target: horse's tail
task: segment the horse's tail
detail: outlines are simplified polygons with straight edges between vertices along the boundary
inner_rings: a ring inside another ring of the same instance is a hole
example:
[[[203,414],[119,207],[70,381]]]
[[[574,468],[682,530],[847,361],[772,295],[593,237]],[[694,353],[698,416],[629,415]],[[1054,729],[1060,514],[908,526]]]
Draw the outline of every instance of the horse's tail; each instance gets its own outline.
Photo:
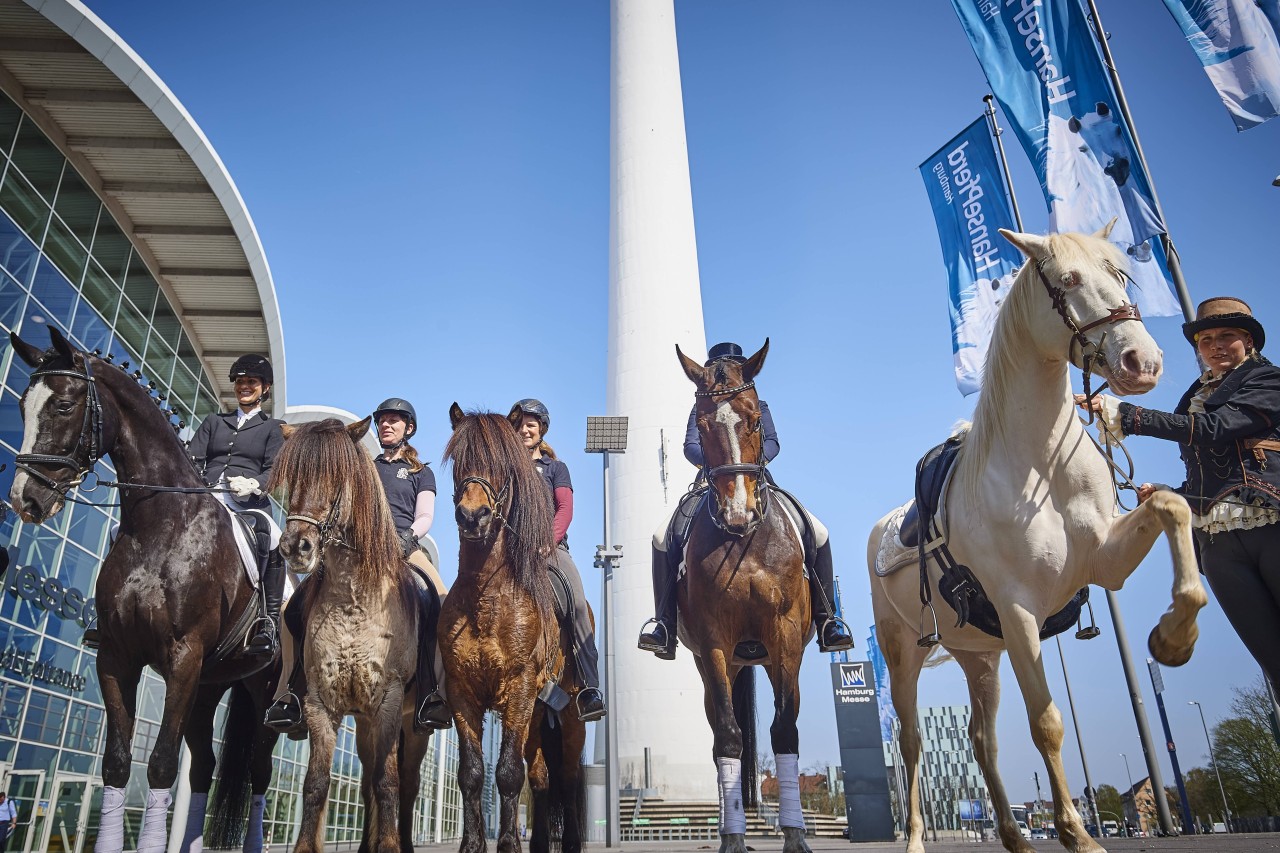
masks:
[[[207,833],[204,839],[205,849],[240,849],[245,834],[251,798],[251,768],[258,723],[255,703],[247,688],[238,681],[231,687],[231,696],[223,732],[223,745],[218,759]]]
[[[585,838],[586,795],[585,776],[580,765],[581,756],[566,755],[564,748],[564,723],[551,726],[551,714],[544,714],[540,727],[541,750],[548,769],[548,784],[545,791],[534,793],[531,829],[535,837],[544,839],[548,850],[557,849],[567,836],[581,840]],[[567,832],[566,820],[576,821],[572,832]],[[571,773],[576,780],[571,789],[567,784]],[[572,703],[566,711],[573,714]]]
[[[734,680],[732,688],[732,700],[735,719],[741,733],[742,750],[741,763],[741,782],[744,808],[750,809],[758,807],[757,794],[757,745],[756,679],[754,666],[744,666]]]

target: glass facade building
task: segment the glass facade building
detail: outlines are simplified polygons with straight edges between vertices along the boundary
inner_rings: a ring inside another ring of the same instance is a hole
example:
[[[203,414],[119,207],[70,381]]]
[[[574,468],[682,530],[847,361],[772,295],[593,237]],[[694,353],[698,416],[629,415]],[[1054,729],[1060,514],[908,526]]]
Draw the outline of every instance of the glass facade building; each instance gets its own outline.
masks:
[[[48,345],[47,325],[56,326],[81,349],[109,354],[163,394],[175,427],[186,433],[217,408],[216,384],[208,377],[175,309],[107,205],[55,144],[14,101],[0,94],[0,333],[0,461],[9,467],[2,481],[7,492],[24,432],[19,401],[31,374],[7,341],[12,330],[36,345]],[[94,618],[91,597],[117,513],[107,489],[74,493],[88,504],[68,504],[57,517],[40,526],[22,525],[11,512],[0,524],[0,543],[12,556],[0,596],[0,783],[18,805],[19,826],[7,850],[77,853],[92,849],[101,799],[101,763],[105,718],[92,652],[78,645],[84,628]],[[453,732],[437,734],[423,769],[423,783],[414,816],[415,841],[451,839],[460,833],[460,797],[456,785],[457,746]],[[139,686],[131,779],[127,791],[126,850],[134,847],[146,793],[146,764],[159,729],[164,683],[148,670]],[[280,740],[264,824],[269,844],[292,843],[298,822],[307,743]],[[349,719],[340,735],[333,763],[327,839],[333,842],[358,840],[362,818],[354,732]],[[109,459],[99,464],[103,478],[115,477]]]

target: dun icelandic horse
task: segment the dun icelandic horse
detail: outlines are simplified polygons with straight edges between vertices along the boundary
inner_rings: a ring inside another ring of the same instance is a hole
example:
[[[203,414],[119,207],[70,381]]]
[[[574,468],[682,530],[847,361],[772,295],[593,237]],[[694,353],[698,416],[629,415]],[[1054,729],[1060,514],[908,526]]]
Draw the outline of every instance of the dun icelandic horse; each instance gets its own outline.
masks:
[[[534,795],[531,846],[534,853],[546,853],[558,834],[562,853],[579,853],[582,847],[585,790],[580,765],[586,729],[572,708],[556,716],[537,700],[541,691],[562,696],[576,691],[569,634],[557,625],[548,568],[553,546],[552,505],[527,453],[505,416],[491,413],[464,413],[455,402],[449,412],[453,431],[444,455],[453,465],[455,516],[461,538],[458,577],[443,605],[437,634],[459,739],[458,783],[463,797],[462,853],[480,853],[487,849],[481,811],[484,768],[481,741],[485,711],[496,710],[503,728],[495,776],[501,802],[497,846],[500,853],[518,853],[521,847],[517,807],[527,768]]]
[[[413,853],[412,816],[430,733],[413,731],[414,695],[410,685],[416,675],[421,608],[418,589],[402,551],[375,465],[359,444],[369,427],[371,417],[345,427],[336,418],[285,428],[286,440],[275,462],[270,488],[283,494],[289,515],[280,550],[294,571],[315,575],[299,588],[307,624],[301,646],[308,688],[302,707],[310,742],[310,757],[304,783],[302,817],[294,853],[323,851],[326,808],[337,734],[344,715],[354,715],[365,817],[361,853]]]
[[[775,716],[770,731],[780,785],[779,824],[784,834],[784,853],[808,853],[798,791],[799,734],[796,722],[800,703],[799,674],[804,648],[814,633],[803,545],[797,528],[768,489],[762,456],[760,405],[754,382],[769,352],[767,339],[763,347],[742,364],[721,360],[706,368],[675,349],[686,376],[696,385],[696,417],[710,488],[689,529],[684,554],[686,573],[677,585],[679,639],[693,654],[704,685],[706,713],[714,734],[713,754],[719,777],[721,853],[746,853],[745,808],[755,804],[755,760],[754,666],[764,666],[773,687]]]
[[[1187,502],[1172,491],[1158,491],[1128,515],[1116,516],[1109,462],[1094,447],[1074,409],[1069,366],[1086,362],[1120,394],[1144,393],[1157,385],[1163,356],[1125,296],[1125,257],[1105,240],[1110,227],[1095,235],[1065,234],[1045,236],[1000,232],[1027,257],[1000,310],[986,360],[983,387],[971,427],[956,460],[941,524],[955,562],[970,567],[998,615],[1003,641],[970,625],[950,627],[949,620],[938,619],[941,644],[964,669],[974,710],[969,733],[995,808],[1001,840],[1008,851],[1031,853],[1035,849],[1021,836],[996,765],[996,720],[1000,654],[1007,648],[1026,706],[1032,737],[1047,766],[1060,842],[1073,853],[1093,853],[1104,850],[1086,832],[1069,792],[1062,764],[1063,723],[1047,686],[1041,655],[1041,633],[1046,621],[1088,584],[1118,591],[1164,531],[1171,549],[1174,574],[1172,605],[1149,636],[1149,647],[1156,660],[1175,667],[1190,659],[1198,634],[1195,618],[1208,599],[1197,574]],[[904,724],[900,745],[907,769],[907,851],[924,851],[918,775],[920,740],[916,725],[918,676],[930,650],[919,639],[934,624],[922,612],[917,550],[904,548],[897,534],[907,504],[879,521],[869,537],[868,559],[878,636],[889,667],[893,703]],[[936,587],[940,571],[930,558],[929,582]]]
[[[264,670],[264,663],[233,654],[215,659],[217,649],[233,646],[250,629],[259,596],[246,575],[227,510],[205,487],[157,400],[125,371],[93,355],[76,350],[56,328],[49,327],[53,348],[44,352],[11,333],[10,340],[19,358],[34,370],[21,401],[25,431],[9,501],[24,523],[40,524],[55,516],[72,497],[68,492],[94,475],[94,466],[106,454],[112,458],[120,484],[140,484],[120,490],[120,528],[99,572],[95,590],[102,640],[96,663],[108,723],[103,765],[104,794],[96,853],[119,853],[124,847],[125,788],[129,778],[137,689],[143,666],[149,666],[164,678],[166,689],[161,725],[148,764],[149,793],[137,844],[138,853],[161,853],[167,845],[166,814],[178,770],[180,738],[185,738],[194,758],[191,776],[193,799],[185,848],[200,835],[213,773],[213,714],[224,691],[234,684],[231,719],[242,720],[235,747],[224,751],[218,772],[231,771],[233,778],[220,785],[222,812],[214,815],[218,839],[223,845],[240,834],[246,806],[244,780],[250,774],[257,825],[244,839],[245,850],[261,850],[261,804],[270,776],[275,734],[259,724],[279,667],[278,657]]]

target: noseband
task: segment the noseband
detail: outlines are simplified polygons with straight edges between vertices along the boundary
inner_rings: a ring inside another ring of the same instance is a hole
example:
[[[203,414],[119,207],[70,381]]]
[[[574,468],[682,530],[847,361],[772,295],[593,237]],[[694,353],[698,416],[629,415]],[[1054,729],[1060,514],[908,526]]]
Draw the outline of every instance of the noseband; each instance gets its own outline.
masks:
[[[92,472],[103,453],[103,422],[101,401],[90,363],[85,356],[83,373],[72,369],[38,369],[31,374],[32,385],[37,379],[49,376],[63,376],[84,381],[87,386],[84,420],[72,455],[40,454],[20,454],[15,457],[15,466],[65,498],[69,490],[81,484]],[[64,485],[30,466],[36,464],[71,469],[77,473],[72,481]],[[76,457],[83,450],[87,450],[88,465],[82,465]]]
[[[707,505],[708,513],[717,528],[729,535],[737,537],[749,534],[757,527],[767,513],[770,503],[768,490],[766,486],[766,466],[762,463],[728,463],[703,469],[702,475],[708,482],[715,504],[714,510],[709,501]],[[725,509],[719,493],[714,484],[714,477],[724,475],[733,476],[742,475],[755,477],[755,496],[758,509],[754,520],[748,523],[746,530],[739,532],[730,530],[723,521]],[[696,398],[731,397],[755,387],[755,383],[752,381],[732,388],[694,392]],[[754,432],[759,433],[762,428],[761,423],[757,422]]]
[[[501,506],[508,497],[510,489],[510,481],[505,482],[501,490],[496,490],[486,478],[478,476],[467,476],[457,483],[453,498],[455,509],[459,504],[463,493],[468,485],[474,484],[480,486],[490,502],[495,518],[506,528],[513,533],[515,532],[508,523],[507,518]]]

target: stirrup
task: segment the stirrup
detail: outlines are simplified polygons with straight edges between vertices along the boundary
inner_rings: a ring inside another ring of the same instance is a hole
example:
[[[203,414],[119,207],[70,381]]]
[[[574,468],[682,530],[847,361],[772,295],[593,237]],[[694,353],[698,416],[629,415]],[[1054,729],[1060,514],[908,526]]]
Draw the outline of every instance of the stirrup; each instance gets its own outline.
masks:
[[[917,641],[918,646],[924,648],[931,648],[937,645],[941,642],[941,638],[938,629],[936,613],[931,603],[926,603],[921,607],[920,630],[920,637]],[[925,615],[926,611],[930,615],[932,622],[932,632],[928,634],[924,633],[925,625]]]
[[[643,622],[640,634],[641,638],[648,634],[656,634],[658,630],[662,631],[667,641],[666,645],[653,642],[647,643],[642,639],[637,644],[641,650],[657,653],[666,651],[671,639],[671,631],[663,620],[654,617]],[[653,629],[648,629],[651,624]]]
[[[575,708],[578,714],[579,720],[583,722],[591,722],[601,719],[607,715],[607,710],[605,703],[603,694],[599,687],[586,687],[579,691],[575,698]],[[593,693],[599,700],[600,706],[598,710],[584,714],[583,709],[583,697],[590,693]]]
[[[426,730],[448,729],[453,727],[452,716],[447,703],[438,689],[434,689],[418,703],[414,716],[414,728],[419,731]],[[426,715],[427,708],[442,708],[446,715],[444,719],[437,719]]]
[[[818,641],[820,649],[823,653],[841,652],[851,650],[855,647],[855,642],[852,637],[852,633],[847,623],[840,616],[829,616],[818,629]],[[827,628],[833,624],[841,627],[849,638],[847,645],[843,644],[826,646],[823,642]]]
[[[1082,619],[1083,614],[1078,615],[1077,630],[1075,634],[1076,639],[1083,640],[1089,640],[1100,636],[1101,632],[1097,626],[1091,602],[1086,600],[1085,604],[1088,609],[1090,620],[1090,626],[1083,626]]]
[[[273,701],[264,714],[263,725],[267,728],[278,733],[287,735],[291,740],[300,740],[306,737],[307,733],[303,716],[302,699],[290,689],[283,698]],[[286,722],[274,722],[269,719],[272,709],[279,707],[283,710],[297,706],[298,716],[296,720],[291,718]]]
[[[244,645],[246,651],[253,653],[269,653],[273,655],[280,649],[279,631],[274,620],[264,615],[255,620],[250,629],[246,634]],[[259,647],[255,642],[264,637],[267,645],[265,649]]]

